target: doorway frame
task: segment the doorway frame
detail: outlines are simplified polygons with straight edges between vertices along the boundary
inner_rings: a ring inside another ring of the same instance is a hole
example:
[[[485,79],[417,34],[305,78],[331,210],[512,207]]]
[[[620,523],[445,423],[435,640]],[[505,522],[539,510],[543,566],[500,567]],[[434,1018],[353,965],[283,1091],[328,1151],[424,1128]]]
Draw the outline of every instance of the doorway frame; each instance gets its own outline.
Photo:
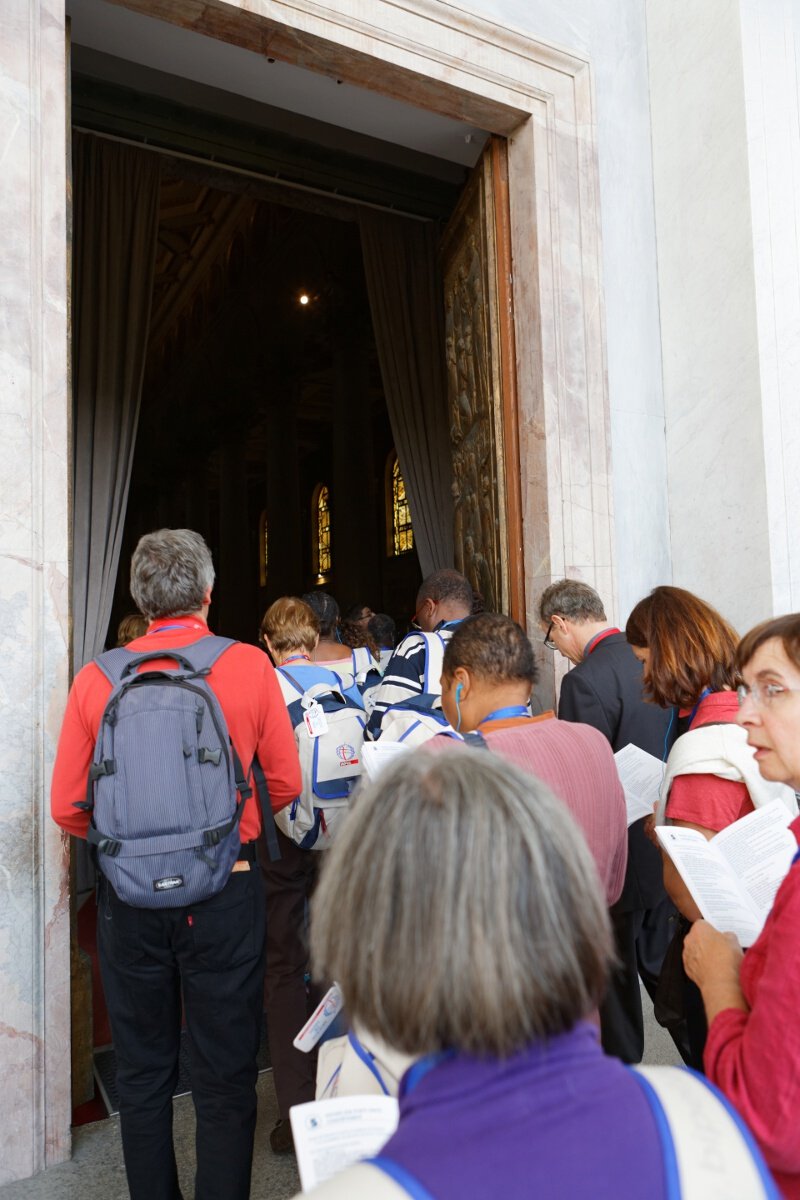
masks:
[[[616,605],[609,407],[605,350],[596,125],[590,61],[443,0],[112,0],[127,9],[485,129],[507,138],[517,408],[515,432],[505,438],[507,476],[519,475],[519,519],[510,531],[509,558],[524,562],[525,618],[530,629],[538,625],[534,600],[553,578],[576,572]],[[551,659],[542,661],[541,695],[554,698],[555,672]]]
[[[447,0],[120,0],[128,9],[475,125],[508,138],[521,506],[520,544],[510,549],[523,557],[528,625],[536,628],[535,597],[554,577],[574,572],[590,582],[615,606],[609,416],[604,339],[596,121],[590,63],[580,57],[474,14]],[[24,731],[7,745],[14,761],[30,761],[15,790],[14,826],[32,832],[11,866],[20,919],[15,924],[13,964],[6,985],[6,1017],[14,1036],[5,1040],[0,1072],[12,1116],[1,1140],[6,1179],[21,1178],[70,1156],[68,859],[64,840],[49,820],[49,770],[66,699],[69,656],[69,485],[67,112],[64,9],[62,0],[10,0],[12,39],[0,55],[19,94],[9,127],[23,131],[9,146],[7,195],[2,208],[11,230],[32,232],[12,240],[17,341],[19,434],[11,446],[26,534],[7,536],[16,589],[27,607],[22,627],[34,651],[29,662],[12,668],[26,698]],[[544,659],[540,694],[554,698],[554,666]]]

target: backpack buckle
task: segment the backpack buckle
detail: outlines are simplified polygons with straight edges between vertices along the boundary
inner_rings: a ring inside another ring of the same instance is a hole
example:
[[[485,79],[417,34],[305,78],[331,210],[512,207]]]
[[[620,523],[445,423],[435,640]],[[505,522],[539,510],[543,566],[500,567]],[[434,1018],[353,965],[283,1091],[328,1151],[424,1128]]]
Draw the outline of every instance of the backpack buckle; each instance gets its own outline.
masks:
[[[121,842],[117,840],[108,838],[103,838],[97,844],[97,852],[100,854],[105,854],[109,857],[114,858],[119,854],[122,846]]]
[[[203,845],[210,847],[218,845],[221,839],[221,832],[217,829],[211,829],[204,831]]]
[[[101,777],[113,774],[116,770],[116,764],[114,759],[107,759],[99,763],[95,763],[90,767],[89,778],[92,782]]]
[[[218,766],[221,760],[221,749],[211,750],[205,747],[201,747],[198,751],[198,761],[201,763],[211,762],[213,765]]]

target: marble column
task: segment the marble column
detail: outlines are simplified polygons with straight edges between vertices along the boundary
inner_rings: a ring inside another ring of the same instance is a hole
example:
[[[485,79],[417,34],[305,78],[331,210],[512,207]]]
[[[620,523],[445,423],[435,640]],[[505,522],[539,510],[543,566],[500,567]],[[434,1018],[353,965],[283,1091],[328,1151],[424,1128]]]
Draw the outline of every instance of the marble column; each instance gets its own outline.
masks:
[[[3,668],[0,731],[0,828],[3,838],[0,879],[0,1090],[4,1118],[0,1124],[0,1184],[26,1177],[70,1156],[70,984],[67,846],[49,816],[48,783],[68,685],[68,540],[67,241],[65,16],[62,0],[4,0],[0,9],[0,226],[4,232],[0,264],[0,557],[0,604]]]
[[[796,66],[800,45],[800,17],[787,0],[723,0],[648,0],[647,13],[660,309],[661,313],[673,582],[703,595],[743,630],[772,614],[800,606],[800,544],[795,533],[800,515],[800,477],[796,468],[800,437],[800,239],[796,228],[800,191],[800,96]]]

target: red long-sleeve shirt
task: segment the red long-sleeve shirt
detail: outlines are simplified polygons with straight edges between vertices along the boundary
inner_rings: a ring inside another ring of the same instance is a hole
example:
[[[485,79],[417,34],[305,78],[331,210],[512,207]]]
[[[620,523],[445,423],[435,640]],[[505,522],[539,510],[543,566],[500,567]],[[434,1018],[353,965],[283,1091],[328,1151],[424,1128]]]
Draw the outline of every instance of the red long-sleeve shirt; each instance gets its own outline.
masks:
[[[707,1075],[733,1103],[751,1129],[784,1197],[800,1200],[800,1134],[797,1127],[800,1108],[800,1018],[797,1011],[800,992],[800,863],[795,863],[782,883],[761,935],[745,955],[741,965],[740,982],[750,1013],[728,1008],[717,1015],[710,1027],[704,1053],[704,1063]],[[790,827],[800,843],[800,817]]]
[[[208,679],[225,716],[230,737],[246,770],[257,753],[267,781],[272,808],[275,812],[290,803],[301,791],[302,779],[294,735],[276,675],[267,655],[255,647],[238,642],[223,653],[212,668]],[[69,833],[85,838],[90,816],[75,805],[86,800],[87,780],[104,707],[112,690],[110,682],[97,666],[91,662],[77,674],[69,695],[55,762],[51,792],[51,810],[54,820]],[[209,633],[206,623],[196,617],[176,617],[153,621],[144,637],[132,641],[127,649],[146,654],[158,648],[179,650]],[[260,834],[261,816],[255,794],[247,800],[240,827],[242,843],[252,840]],[[176,666],[167,658],[147,663],[147,669]]]

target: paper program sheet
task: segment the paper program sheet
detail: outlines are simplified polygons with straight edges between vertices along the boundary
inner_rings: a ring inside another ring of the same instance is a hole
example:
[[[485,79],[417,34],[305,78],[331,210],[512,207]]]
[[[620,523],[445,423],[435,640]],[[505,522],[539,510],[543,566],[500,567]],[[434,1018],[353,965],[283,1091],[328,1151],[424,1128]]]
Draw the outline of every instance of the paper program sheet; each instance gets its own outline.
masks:
[[[396,1098],[381,1096],[350,1096],[310,1102],[292,1107],[290,1117],[302,1189],[305,1193],[344,1169],[363,1159],[376,1155],[396,1129],[398,1122],[398,1104]]]
[[[614,755],[619,775],[625,795],[628,826],[643,817],[652,815],[657,801],[664,768],[664,764],[654,756],[630,743]]]
[[[410,753],[411,747],[399,742],[364,742],[362,747],[362,760],[365,772],[370,780],[377,778],[385,768],[395,762],[397,758]]]
[[[735,933],[743,947],[750,947],[759,935],[774,900],[775,893],[788,870],[797,847],[794,837],[787,827],[793,818],[781,800],[775,800],[740,819],[709,841],[698,831],[674,826],[658,827],[657,835],[689,889],[704,918],[720,931]]]

